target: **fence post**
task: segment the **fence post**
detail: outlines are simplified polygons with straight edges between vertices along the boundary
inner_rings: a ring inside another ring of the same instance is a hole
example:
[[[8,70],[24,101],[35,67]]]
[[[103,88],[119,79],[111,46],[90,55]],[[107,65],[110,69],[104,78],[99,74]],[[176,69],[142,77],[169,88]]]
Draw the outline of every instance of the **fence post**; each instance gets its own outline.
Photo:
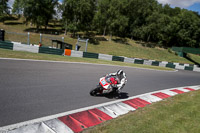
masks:
[[[27,44],[30,45],[30,39],[29,36],[30,38],[30,33],[28,31],[28,40]]]
[[[64,37],[62,37],[62,42],[64,42]]]
[[[40,43],[42,43],[42,34],[40,32]]]
[[[0,30],[0,41],[4,41],[5,39],[5,30],[1,29]]]
[[[88,40],[90,39],[87,39],[86,42],[85,52],[87,52]]]

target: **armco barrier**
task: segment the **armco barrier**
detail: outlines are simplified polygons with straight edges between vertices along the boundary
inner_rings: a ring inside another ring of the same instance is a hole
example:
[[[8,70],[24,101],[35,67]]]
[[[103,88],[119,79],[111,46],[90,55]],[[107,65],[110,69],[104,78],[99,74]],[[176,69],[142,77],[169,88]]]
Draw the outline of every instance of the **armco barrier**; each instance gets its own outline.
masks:
[[[144,64],[147,65],[152,65],[152,62],[154,61],[148,60],[144,60]]]
[[[140,59],[135,59],[134,63],[137,64],[144,64],[144,60]]]
[[[38,53],[39,51],[39,47],[37,46],[27,45],[16,43],[14,43],[13,48],[14,51],[25,51],[34,53]]]
[[[63,55],[64,54],[64,50],[63,49],[59,49],[44,47],[39,47],[39,53],[52,54],[59,55]]]
[[[186,70],[193,71],[194,67],[190,66],[186,66],[185,69]]]
[[[194,67],[193,71],[195,71],[200,72],[200,68],[196,67]]]
[[[112,57],[112,61],[117,61],[124,62],[124,57],[114,56]]]
[[[86,58],[93,58],[98,59],[99,55],[95,53],[85,52],[83,52],[83,57]]]
[[[105,60],[112,61],[112,55],[100,54],[99,55],[99,59]]]
[[[130,58],[125,57],[124,60],[124,62],[129,63],[134,63],[134,60],[136,59]]]
[[[194,67],[194,65],[193,64],[189,64],[190,67]]]
[[[72,50],[71,53],[71,57],[78,57],[82,58],[83,56],[83,51],[78,51]]]
[[[180,69],[184,70],[185,68],[186,67],[181,65],[177,65],[176,64],[175,69]]]
[[[152,64],[154,66],[159,66],[159,62],[157,61],[153,61]]]
[[[167,65],[166,63],[166,67],[173,68],[177,67],[172,63],[168,63]]]
[[[166,65],[167,63],[160,62],[159,65],[161,67],[166,67]]]
[[[188,64],[172,63],[164,61],[161,62],[153,60],[145,60],[137,58],[131,58],[116,56],[108,55],[104,54],[90,53],[79,51],[77,51],[71,50],[71,56],[74,57],[78,57],[83,58],[81,57],[89,58],[93,58],[105,60],[114,61],[118,61],[130,63],[141,64],[157,66],[163,67],[167,67],[177,69],[188,70],[193,71],[191,70],[200,72],[200,68],[195,65]],[[189,68],[184,68],[187,67]]]
[[[2,41],[0,41],[0,48],[13,50],[13,43]]]

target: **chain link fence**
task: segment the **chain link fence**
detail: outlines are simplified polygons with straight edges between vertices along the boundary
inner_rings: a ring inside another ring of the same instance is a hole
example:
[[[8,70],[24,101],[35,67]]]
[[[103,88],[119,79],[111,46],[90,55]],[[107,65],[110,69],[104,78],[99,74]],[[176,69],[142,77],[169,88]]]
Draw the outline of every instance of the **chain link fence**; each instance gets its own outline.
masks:
[[[50,46],[54,47],[56,46],[52,43],[56,40],[64,42],[64,37],[46,36],[48,35],[41,34],[37,34],[28,32],[26,33],[22,33],[12,32],[6,31],[5,34],[5,40],[9,41],[18,42],[23,43],[21,44],[34,45],[38,45],[40,43],[44,46]]]
[[[28,44],[28,34],[24,33],[9,32],[7,30],[5,33],[5,40],[8,41],[20,42],[24,44]]]

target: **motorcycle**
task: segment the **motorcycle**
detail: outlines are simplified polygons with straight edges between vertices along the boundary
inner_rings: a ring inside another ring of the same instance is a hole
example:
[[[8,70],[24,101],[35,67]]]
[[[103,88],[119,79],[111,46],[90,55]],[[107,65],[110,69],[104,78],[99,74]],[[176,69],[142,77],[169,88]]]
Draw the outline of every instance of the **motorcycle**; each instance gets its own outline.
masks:
[[[118,88],[117,87],[113,87],[113,85],[110,79],[112,76],[107,76],[100,78],[99,84],[98,84],[96,88],[95,88],[90,91],[90,95],[93,96],[104,94],[116,93],[118,92]]]

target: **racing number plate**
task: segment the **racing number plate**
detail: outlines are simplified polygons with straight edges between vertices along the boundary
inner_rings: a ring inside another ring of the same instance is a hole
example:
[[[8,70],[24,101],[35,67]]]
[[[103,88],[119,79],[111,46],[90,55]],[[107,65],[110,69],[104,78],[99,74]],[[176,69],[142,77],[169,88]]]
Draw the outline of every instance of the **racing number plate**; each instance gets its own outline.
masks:
[[[104,80],[101,81],[101,82],[103,86],[106,85],[106,81]]]

